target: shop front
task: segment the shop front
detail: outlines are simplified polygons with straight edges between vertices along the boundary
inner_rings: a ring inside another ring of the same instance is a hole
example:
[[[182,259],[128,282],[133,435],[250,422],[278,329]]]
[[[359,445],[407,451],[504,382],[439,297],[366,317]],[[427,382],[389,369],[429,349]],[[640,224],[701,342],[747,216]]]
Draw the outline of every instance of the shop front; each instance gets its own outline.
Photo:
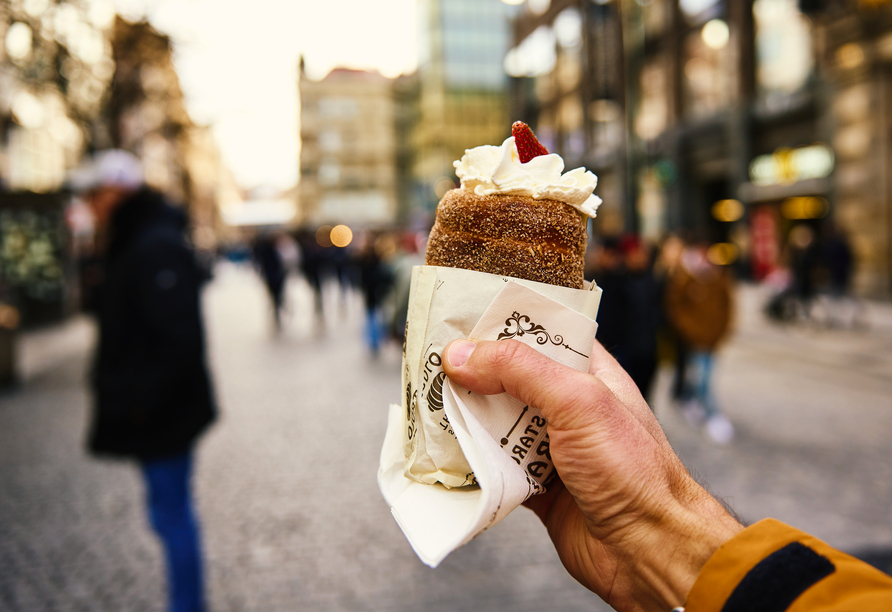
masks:
[[[818,143],[798,148],[780,148],[771,153],[754,157],[749,166],[749,182],[742,184],[738,191],[738,198],[745,204],[748,214],[751,269],[753,277],[758,280],[763,279],[779,268],[788,266],[786,254],[791,235],[809,233],[813,240],[820,241],[832,230],[831,203],[833,183],[831,177],[834,166],[833,151],[826,145]],[[796,228],[808,228],[798,232]]]

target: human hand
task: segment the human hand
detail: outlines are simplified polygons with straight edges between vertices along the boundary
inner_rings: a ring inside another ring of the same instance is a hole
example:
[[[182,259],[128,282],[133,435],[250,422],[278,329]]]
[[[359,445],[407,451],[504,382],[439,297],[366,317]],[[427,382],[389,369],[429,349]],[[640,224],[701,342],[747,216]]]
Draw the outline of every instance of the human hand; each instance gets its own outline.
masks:
[[[562,562],[572,576],[619,611],[668,610],[683,603],[703,564],[720,545],[744,528],[688,474],[631,378],[596,340],[588,374],[567,368],[514,340],[495,342],[458,340],[447,346],[443,366],[450,380],[469,390],[486,395],[504,392],[540,410],[547,419],[551,456],[562,483],[527,502],[544,523]]]

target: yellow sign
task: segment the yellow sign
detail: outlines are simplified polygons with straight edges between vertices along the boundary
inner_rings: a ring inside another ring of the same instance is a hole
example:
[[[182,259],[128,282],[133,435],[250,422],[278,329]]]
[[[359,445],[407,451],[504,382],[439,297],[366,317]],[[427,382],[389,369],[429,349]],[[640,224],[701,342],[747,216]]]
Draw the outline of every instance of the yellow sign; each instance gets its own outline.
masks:
[[[797,220],[816,219],[821,218],[827,215],[829,211],[829,204],[825,198],[810,196],[808,197],[795,197],[787,198],[781,205],[781,213],[784,218],[791,220]]]
[[[786,148],[779,148],[773,154],[761,155],[752,160],[749,167],[749,173],[751,182],[757,185],[763,185],[790,184],[798,181],[829,176],[834,167],[834,155],[830,148],[826,145],[818,143],[813,145],[794,149]]]

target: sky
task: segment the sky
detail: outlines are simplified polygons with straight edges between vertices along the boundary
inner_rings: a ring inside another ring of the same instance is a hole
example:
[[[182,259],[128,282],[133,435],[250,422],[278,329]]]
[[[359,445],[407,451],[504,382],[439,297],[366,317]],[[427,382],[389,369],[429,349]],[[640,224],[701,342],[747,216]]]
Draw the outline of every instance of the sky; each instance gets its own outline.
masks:
[[[191,117],[196,123],[211,125],[225,162],[242,188],[267,187],[286,189],[297,183],[299,162],[297,68],[300,55],[304,54],[308,75],[319,80],[336,66],[377,70],[390,77],[414,70],[417,62],[414,0],[114,0],[119,13],[130,20],[145,17],[160,31],[171,36],[175,50],[174,60]]]

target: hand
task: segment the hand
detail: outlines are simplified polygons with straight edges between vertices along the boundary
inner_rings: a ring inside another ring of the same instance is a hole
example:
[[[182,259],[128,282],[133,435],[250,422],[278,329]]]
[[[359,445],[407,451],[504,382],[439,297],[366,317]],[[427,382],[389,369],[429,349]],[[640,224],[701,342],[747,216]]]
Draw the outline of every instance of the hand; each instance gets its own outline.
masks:
[[[546,526],[560,558],[571,575],[619,611],[657,610],[665,612],[683,603],[702,566],[716,549],[743,528],[725,509],[690,476],[673,450],[633,381],[597,341],[593,347],[589,373],[578,372],[554,362],[529,347],[514,340],[495,342],[459,340],[448,345],[443,367],[451,380],[469,390],[484,394],[506,393],[541,410],[547,420],[551,455],[562,484],[527,501]]]

